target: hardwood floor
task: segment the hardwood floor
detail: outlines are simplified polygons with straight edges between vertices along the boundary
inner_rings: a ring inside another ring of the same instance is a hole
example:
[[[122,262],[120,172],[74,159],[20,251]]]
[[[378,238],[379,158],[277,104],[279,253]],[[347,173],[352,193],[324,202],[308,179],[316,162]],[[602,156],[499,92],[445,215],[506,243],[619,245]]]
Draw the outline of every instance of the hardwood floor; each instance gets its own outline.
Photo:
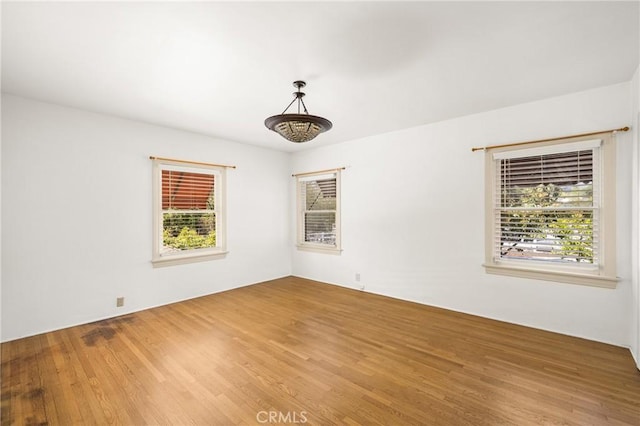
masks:
[[[507,424],[640,425],[640,375],[626,349],[290,277],[119,317],[2,344],[2,424],[33,425],[113,424],[136,425],[170,424],[181,425],[281,424],[494,425]]]

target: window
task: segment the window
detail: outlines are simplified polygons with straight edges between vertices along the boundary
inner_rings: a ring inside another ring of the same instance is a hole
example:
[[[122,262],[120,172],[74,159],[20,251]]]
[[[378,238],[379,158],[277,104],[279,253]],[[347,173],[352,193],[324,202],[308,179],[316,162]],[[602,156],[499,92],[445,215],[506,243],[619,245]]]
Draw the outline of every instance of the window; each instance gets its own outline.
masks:
[[[503,148],[487,153],[486,270],[490,273],[615,288],[615,182],[614,165],[615,153],[610,136],[603,139],[591,140],[565,140],[551,144],[542,143],[532,148],[520,149]]]
[[[225,186],[225,167],[199,165],[195,166],[173,161],[155,159],[153,167],[153,191],[154,237],[152,262],[157,266],[186,263],[219,257],[225,253],[224,190]]]
[[[297,176],[298,236],[298,248],[311,250],[340,252],[340,169],[331,172],[309,173]]]

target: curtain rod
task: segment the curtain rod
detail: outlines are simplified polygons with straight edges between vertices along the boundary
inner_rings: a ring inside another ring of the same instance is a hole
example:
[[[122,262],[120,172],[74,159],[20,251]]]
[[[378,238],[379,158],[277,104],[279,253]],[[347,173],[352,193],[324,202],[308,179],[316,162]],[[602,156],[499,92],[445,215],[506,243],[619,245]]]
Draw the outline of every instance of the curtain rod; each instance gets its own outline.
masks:
[[[621,128],[587,133],[573,135],[560,137],[520,142],[498,145],[493,145],[482,147],[476,147],[472,148],[472,152],[483,150],[485,151],[491,149],[505,147],[517,146],[531,144],[535,143],[552,141],[579,137],[583,137],[601,134],[608,133],[613,133],[622,131],[625,132],[630,130],[630,127],[626,126]]]
[[[186,160],[182,160],[169,158],[150,156],[149,158],[152,160],[160,160],[169,161],[187,164],[202,165],[209,166],[222,167],[235,169],[237,167],[233,165],[212,164],[214,163],[199,162]]]
[[[308,175],[317,174],[321,173],[332,172],[346,169],[346,167],[337,167],[339,168],[327,169],[318,171],[310,172],[306,172],[302,173],[292,174],[292,178],[293,177]]]

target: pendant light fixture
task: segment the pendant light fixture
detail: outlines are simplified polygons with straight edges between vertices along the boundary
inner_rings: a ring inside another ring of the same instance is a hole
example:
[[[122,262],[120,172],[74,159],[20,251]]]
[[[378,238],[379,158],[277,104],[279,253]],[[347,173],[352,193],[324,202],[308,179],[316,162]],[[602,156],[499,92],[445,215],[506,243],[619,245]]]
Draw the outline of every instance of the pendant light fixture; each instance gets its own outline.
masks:
[[[319,134],[332,129],[332,123],[328,120],[322,117],[310,115],[302,99],[306,94],[299,90],[307,85],[304,81],[295,81],[293,84],[298,90],[293,93],[295,97],[280,115],[275,115],[270,117],[265,120],[265,126],[269,129],[276,132],[286,139],[292,142],[297,143],[307,142],[313,139]],[[286,113],[287,111],[297,100],[297,113]],[[303,113],[301,113],[301,105],[303,109]]]

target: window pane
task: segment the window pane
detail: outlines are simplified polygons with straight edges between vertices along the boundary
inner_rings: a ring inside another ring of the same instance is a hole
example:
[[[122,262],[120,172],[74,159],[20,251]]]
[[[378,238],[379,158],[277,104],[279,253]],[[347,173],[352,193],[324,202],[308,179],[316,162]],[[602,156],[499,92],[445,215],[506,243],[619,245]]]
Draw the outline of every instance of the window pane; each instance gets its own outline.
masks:
[[[336,210],[336,178],[304,182],[302,190],[303,190],[303,197],[305,201],[305,210]]]
[[[571,152],[500,160],[500,184],[501,192],[500,203],[501,207],[593,207],[593,150]]]
[[[162,210],[193,210],[214,209],[214,182],[215,178],[213,174],[198,173],[170,170],[162,170]]]
[[[571,210],[567,211],[559,210],[502,210],[498,217],[500,233],[500,237],[497,242],[500,258],[514,258],[544,261],[579,263],[594,263],[597,253],[594,253],[594,212],[590,210]]]
[[[332,245],[336,244],[336,212],[305,212],[305,230],[304,241],[322,244]]]
[[[184,213],[172,211],[165,211],[163,214],[163,230],[161,254],[178,251],[212,247],[216,247],[216,216],[214,212],[209,211]]]
[[[529,208],[540,207],[593,207],[593,184],[590,182],[573,185],[564,185],[560,186],[552,184],[523,187],[513,186],[514,187],[502,186],[501,207],[525,207]]]
[[[588,150],[514,158],[501,160],[503,168],[503,176],[508,177],[510,184],[522,186],[553,183],[557,185],[570,184],[581,182],[588,182],[593,180],[593,150]]]

